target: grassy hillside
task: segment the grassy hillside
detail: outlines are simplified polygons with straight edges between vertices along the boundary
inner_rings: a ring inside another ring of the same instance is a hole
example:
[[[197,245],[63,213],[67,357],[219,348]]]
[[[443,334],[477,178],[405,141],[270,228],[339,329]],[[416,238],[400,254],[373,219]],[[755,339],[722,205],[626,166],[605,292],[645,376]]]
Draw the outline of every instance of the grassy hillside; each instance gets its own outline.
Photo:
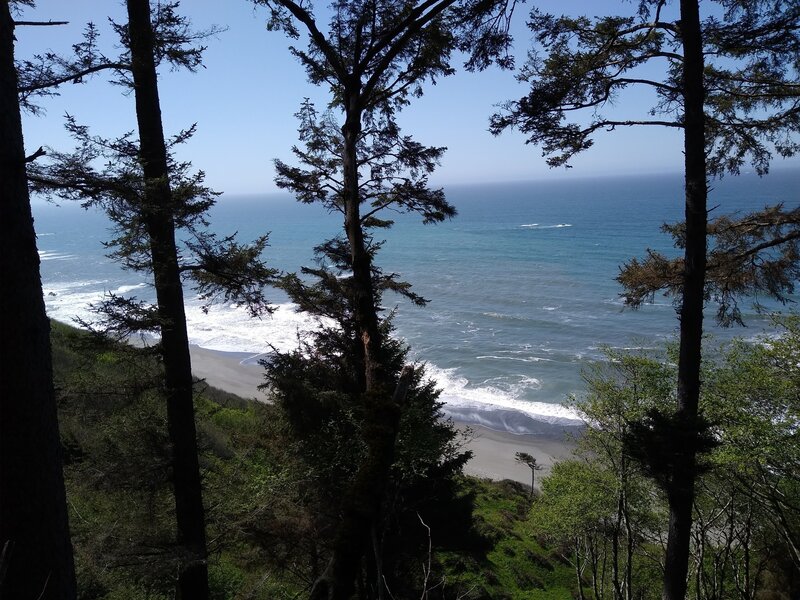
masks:
[[[164,405],[159,390],[159,364],[151,352],[109,342],[58,323],[53,323],[53,351],[71,521],[81,598],[150,599],[171,598],[176,561],[168,443]],[[248,401],[198,383],[196,406],[207,512],[211,582],[214,598],[288,598],[303,594],[325,557],[304,499],[309,472],[299,461],[278,408]],[[494,483],[464,477],[460,494],[473,502],[473,522],[469,545],[453,548],[438,548],[436,523],[430,523],[433,546],[427,587],[431,598],[566,599],[573,596],[574,576],[570,568],[537,543],[526,520],[530,501],[527,488],[512,482]],[[428,557],[421,556],[419,578],[423,581]]]

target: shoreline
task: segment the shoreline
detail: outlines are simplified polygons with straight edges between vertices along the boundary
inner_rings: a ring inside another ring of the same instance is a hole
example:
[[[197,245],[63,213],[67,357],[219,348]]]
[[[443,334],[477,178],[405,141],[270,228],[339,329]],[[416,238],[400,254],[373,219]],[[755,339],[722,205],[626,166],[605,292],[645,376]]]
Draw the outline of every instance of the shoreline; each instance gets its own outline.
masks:
[[[543,468],[536,476],[537,486],[542,477],[548,474],[554,463],[568,457],[575,445],[573,437],[580,434],[581,428],[543,421],[511,411],[491,411],[498,419],[486,421],[500,423],[519,432],[495,429],[484,424],[461,418],[457,406],[450,409],[446,405],[444,414],[453,421],[457,430],[468,435],[464,448],[473,452],[473,457],[467,464],[464,470],[467,475],[498,480],[509,479],[530,485],[531,471],[526,465],[518,463],[515,459],[515,452],[526,452],[532,455]],[[267,395],[257,387],[264,382],[263,369],[260,365],[246,362],[254,353],[217,351],[190,344],[193,374],[213,386],[247,399],[263,402],[267,401]]]

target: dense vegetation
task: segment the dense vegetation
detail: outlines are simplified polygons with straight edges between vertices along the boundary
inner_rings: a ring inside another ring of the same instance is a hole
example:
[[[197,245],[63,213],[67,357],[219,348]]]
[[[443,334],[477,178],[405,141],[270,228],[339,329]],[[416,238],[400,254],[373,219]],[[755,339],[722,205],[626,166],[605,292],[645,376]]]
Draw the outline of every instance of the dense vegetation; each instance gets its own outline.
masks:
[[[77,575],[81,598],[169,598],[180,553],[174,542],[174,506],[171,502],[169,446],[163,395],[158,389],[159,365],[152,353],[92,336],[58,323],[53,323],[53,349]],[[281,405],[245,401],[199,382],[197,386],[197,423],[208,523],[210,585],[212,598],[261,598],[292,597],[311,586],[322,563],[332,495],[345,484],[354,463],[347,455],[360,450],[341,446],[353,426],[352,415],[338,415],[327,427],[328,444],[316,445],[313,438],[296,438],[289,423],[292,417]],[[465,457],[453,443],[455,433],[437,419],[436,405],[423,397],[414,416],[404,423],[400,456],[395,466],[392,504],[383,533],[387,584],[394,597],[415,597],[427,586],[432,597],[453,597],[465,592],[471,598],[523,597],[524,590],[548,588],[554,597],[568,597],[573,575],[557,555],[549,556],[530,535],[526,517],[530,503],[529,490],[519,484],[480,482],[457,475]],[[418,444],[439,437],[439,446],[429,449]],[[319,467],[331,464],[335,452],[339,460],[336,469]],[[442,445],[452,458],[441,461]],[[429,383],[421,393],[432,394]]]
[[[624,430],[651,409],[669,410],[673,396],[671,363],[658,356],[616,354],[587,374],[589,394],[575,405],[596,425],[581,439],[575,459],[558,463],[532,499],[529,487],[518,483],[482,481],[458,475],[463,457],[447,424],[436,421],[436,404],[422,398],[414,417],[406,420],[392,487],[393,506],[381,531],[387,588],[395,598],[418,597],[425,591],[430,598],[659,598],[666,506],[663,491],[646,476],[645,465],[624,452]],[[169,452],[163,396],[157,389],[160,368],[152,352],[108,341],[54,322],[53,350],[78,584],[81,598],[169,598],[179,553],[174,541]],[[796,358],[800,350],[800,321],[786,320],[784,336],[770,345],[733,344],[704,375],[709,383],[702,405],[716,432],[717,447],[707,456],[695,506],[690,591],[692,598],[790,598],[798,589],[800,529],[800,448],[795,425],[800,414],[800,375]],[[210,585],[212,598],[290,598],[310,588],[324,562],[326,531],[332,523],[330,494],[345,485],[358,449],[346,445],[355,415],[341,413],[328,420],[322,445],[315,432],[298,438],[290,422],[298,417],[285,403],[265,404],[247,401],[197,382],[197,422],[208,520]],[[418,445],[425,439],[439,440],[435,449]]]

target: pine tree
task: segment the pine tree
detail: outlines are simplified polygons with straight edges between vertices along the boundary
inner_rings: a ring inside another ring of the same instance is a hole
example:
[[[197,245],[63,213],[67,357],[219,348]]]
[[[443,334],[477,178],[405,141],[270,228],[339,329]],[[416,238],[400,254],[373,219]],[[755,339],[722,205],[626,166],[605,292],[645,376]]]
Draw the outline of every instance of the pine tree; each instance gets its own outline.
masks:
[[[335,114],[318,115],[308,103],[300,111],[302,149],[294,149],[304,168],[277,163],[279,185],[294,192],[302,202],[319,201],[343,217],[344,239],[330,249],[345,254],[351,270],[347,290],[348,329],[352,334],[357,391],[365,416],[360,434],[367,448],[342,507],[343,516],[333,543],[331,561],[312,589],[311,598],[349,598],[373,525],[378,517],[394,455],[404,395],[395,375],[388,370],[387,335],[381,324],[376,281],[392,282],[394,277],[381,274],[373,262],[376,246],[368,230],[392,224],[378,215],[386,209],[420,214],[426,222],[438,222],[455,214],[441,190],[430,190],[426,179],[445,149],[425,147],[400,134],[394,115],[422,92],[422,84],[452,73],[451,54],[459,49],[468,53],[467,68],[483,68],[495,59],[508,66],[510,59],[503,53],[509,40],[506,30],[508,14],[514,3],[502,1],[442,0],[427,2],[333,2],[328,35],[321,31],[311,5],[290,0],[256,0],[270,10],[270,28],[280,28],[296,39],[300,26],[309,34],[309,50],[292,49],[314,84],[329,86]]]
[[[766,174],[773,152],[788,158],[800,149],[796,134],[800,126],[800,88],[797,84],[800,43],[800,6],[795,2],[718,0],[719,15],[701,18],[699,0],[682,0],[673,21],[666,16],[669,6],[664,0],[641,0],[637,17],[571,18],[532,13],[530,25],[544,53],[534,52],[519,78],[531,84],[530,93],[492,118],[492,130],[498,133],[508,127],[518,127],[532,143],[541,144],[551,166],[565,165],[576,153],[589,149],[595,132],[623,127],[654,126],[680,129],[684,136],[685,221],[680,227],[680,243],[685,256],[669,270],[638,269],[642,263],[631,263],[621,278],[635,304],[642,291],[667,288],[679,291],[680,346],[678,362],[678,391],[676,413],[669,419],[652,419],[640,433],[671,441],[666,448],[651,444],[654,454],[647,459],[667,470],[660,474],[670,505],[670,527],[665,566],[664,598],[674,600],[685,597],[695,480],[698,473],[698,456],[707,446],[706,425],[698,409],[704,305],[708,295],[708,177],[736,173],[749,161],[760,174]],[[780,293],[791,288],[792,273],[796,273],[796,233],[771,237],[792,215],[780,214],[754,235],[752,226],[742,241],[762,240],[728,256],[731,272],[717,271],[723,299],[760,286],[727,287],[746,281],[735,269],[754,260],[759,253],[789,243],[788,256],[792,257],[782,273],[768,273],[756,266],[748,283],[764,283],[767,290]],[[658,103],[645,117],[606,118],[599,111],[627,88],[649,88],[658,94]],[[660,80],[643,75],[642,66],[666,61],[665,77]],[[587,122],[569,122],[568,118],[585,110],[590,113]],[[645,440],[641,437],[632,441],[632,448]]]
[[[17,75],[14,59],[14,25],[10,1],[0,2],[0,272],[3,282],[3,292],[0,296],[0,433],[0,598],[73,599],[76,595],[72,550],[69,539],[68,521],[52,373],[48,320],[45,313],[35,235],[29,199]]]
[[[294,351],[273,356],[266,364],[270,389],[287,420],[299,454],[308,471],[303,501],[308,507],[314,533],[313,554],[324,556],[334,548],[337,540],[318,533],[334,530],[359,496],[368,498],[380,507],[370,520],[365,554],[355,567],[361,593],[368,598],[387,598],[387,588],[394,595],[415,594],[423,584],[417,562],[429,543],[426,530],[420,526],[419,518],[436,527],[436,543],[451,542],[468,534],[472,511],[468,499],[457,498],[455,479],[470,456],[458,449],[457,434],[449,422],[443,421],[435,383],[426,379],[422,366],[406,366],[408,347],[392,337],[391,317],[381,318],[385,355],[383,367],[399,391],[394,396],[397,414],[375,413],[375,404],[365,402],[360,390],[362,365],[358,361],[357,349],[360,342],[353,326],[350,255],[343,239],[334,239],[318,247],[320,267],[304,269],[302,276],[288,276],[283,286],[299,307],[319,317],[321,326]],[[392,418],[398,418],[392,461],[381,488],[363,483],[366,474],[376,476],[365,468],[376,439],[388,435]],[[372,280],[379,303],[385,292],[409,293],[404,283],[375,269]],[[312,565],[311,576],[318,579],[322,574]]]
[[[31,168],[31,179],[43,190],[104,208],[117,228],[111,254],[129,268],[151,273],[156,294],[155,307],[127,297],[110,295],[96,307],[105,320],[105,329],[124,335],[142,331],[154,331],[161,337],[157,348],[163,364],[169,438],[172,448],[172,471],[175,499],[179,567],[177,587],[179,598],[203,599],[209,596],[204,512],[193,405],[193,383],[183,295],[183,279],[191,277],[201,296],[212,302],[217,296],[246,304],[255,316],[269,310],[261,290],[276,274],[259,259],[267,243],[266,235],[250,245],[240,245],[231,237],[220,239],[204,230],[205,216],[217,194],[203,185],[203,173],[189,174],[190,164],[174,161],[169,149],[191,137],[194,126],[166,140],[159,101],[157,66],[162,60],[193,71],[200,66],[203,48],[195,44],[213,32],[192,32],[185,18],[177,14],[178,3],[159,4],[152,9],[149,0],[127,0],[128,23],[113,25],[126,52],[115,64],[119,82],[133,90],[138,128],[138,141],[127,135],[112,141],[95,136],[69,116],[66,126],[80,144],[73,154],[51,152],[51,162]],[[187,255],[179,250],[176,231],[188,232]],[[96,165],[103,158],[103,168]]]

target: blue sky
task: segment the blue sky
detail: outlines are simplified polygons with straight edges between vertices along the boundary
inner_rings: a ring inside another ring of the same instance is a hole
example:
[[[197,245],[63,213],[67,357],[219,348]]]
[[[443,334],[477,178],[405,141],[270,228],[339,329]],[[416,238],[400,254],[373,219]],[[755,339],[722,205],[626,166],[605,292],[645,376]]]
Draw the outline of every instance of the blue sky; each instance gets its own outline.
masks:
[[[207,184],[228,194],[274,192],[272,160],[278,158],[291,162],[291,148],[298,138],[294,114],[305,96],[323,106],[327,91],[307,84],[303,69],[288,52],[289,41],[282,33],[266,31],[266,12],[245,0],[183,0],[181,9],[200,30],[216,24],[228,30],[209,40],[204,69],[195,74],[162,70],[160,82],[163,117],[167,133],[198,123],[197,134],[179,153],[207,173]],[[538,148],[525,145],[523,136],[510,132],[494,138],[488,131],[488,119],[496,104],[523,95],[526,89],[514,79],[513,73],[491,69],[481,74],[460,72],[426,88],[425,95],[406,108],[399,119],[404,131],[424,144],[449,147],[432,181],[439,185],[484,182],[566,178],[681,171],[681,135],[675,130],[640,128],[598,136],[594,147],[573,161],[573,170],[548,169]],[[64,149],[72,147],[63,129],[63,114],[68,112],[98,135],[112,137],[135,128],[133,101],[100,75],[81,85],[62,86],[60,96],[42,101],[45,115],[24,117],[26,145],[29,153],[41,145]],[[102,29],[106,44],[115,42],[106,20],[108,16],[124,21],[123,3],[112,0],[37,0],[37,8],[25,10],[24,18],[71,21],[62,27],[27,27],[18,29],[17,58],[50,49],[65,52],[79,37],[86,21],[93,21]],[[547,0],[536,3],[545,11],[573,14],[610,14],[634,9],[631,2],[610,1]],[[518,64],[522,63],[530,41],[524,23],[530,4],[520,6],[514,26]],[[627,95],[613,110],[645,112],[651,99],[645,94]]]

